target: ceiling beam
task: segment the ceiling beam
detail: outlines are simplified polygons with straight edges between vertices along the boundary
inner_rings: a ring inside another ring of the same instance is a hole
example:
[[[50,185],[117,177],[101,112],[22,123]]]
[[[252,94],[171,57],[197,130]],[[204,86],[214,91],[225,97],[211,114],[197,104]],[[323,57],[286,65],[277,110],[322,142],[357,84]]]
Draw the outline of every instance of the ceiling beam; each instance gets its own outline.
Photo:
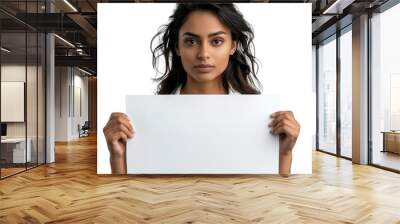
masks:
[[[94,71],[96,71],[97,66],[97,62],[96,57],[86,56],[55,56],[55,65],[58,66],[80,66],[87,67]]]
[[[67,16],[83,29],[89,36],[90,37],[95,39],[97,35],[97,31],[96,30],[82,15],[78,14],[67,14]]]
[[[322,14],[342,14],[345,8],[346,8],[354,2],[356,0],[336,0],[325,9]]]

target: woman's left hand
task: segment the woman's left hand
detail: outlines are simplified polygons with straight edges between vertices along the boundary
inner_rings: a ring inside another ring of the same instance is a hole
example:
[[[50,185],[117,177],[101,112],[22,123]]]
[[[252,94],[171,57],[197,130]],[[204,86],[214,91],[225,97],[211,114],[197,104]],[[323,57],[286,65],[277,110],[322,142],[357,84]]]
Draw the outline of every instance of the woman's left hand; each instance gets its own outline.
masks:
[[[271,133],[279,136],[279,146],[280,154],[283,155],[291,154],[293,148],[299,135],[300,131],[300,124],[296,120],[292,112],[290,111],[279,111],[271,114],[272,122],[268,125],[271,129]]]

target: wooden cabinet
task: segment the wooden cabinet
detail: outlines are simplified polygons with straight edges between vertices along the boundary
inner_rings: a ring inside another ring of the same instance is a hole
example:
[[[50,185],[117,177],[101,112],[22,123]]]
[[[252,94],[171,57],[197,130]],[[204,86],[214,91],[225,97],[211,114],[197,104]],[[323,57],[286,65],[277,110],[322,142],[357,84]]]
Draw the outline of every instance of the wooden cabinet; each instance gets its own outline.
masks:
[[[383,134],[383,152],[391,152],[395,153],[400,154],[400,132],[382,132]]]

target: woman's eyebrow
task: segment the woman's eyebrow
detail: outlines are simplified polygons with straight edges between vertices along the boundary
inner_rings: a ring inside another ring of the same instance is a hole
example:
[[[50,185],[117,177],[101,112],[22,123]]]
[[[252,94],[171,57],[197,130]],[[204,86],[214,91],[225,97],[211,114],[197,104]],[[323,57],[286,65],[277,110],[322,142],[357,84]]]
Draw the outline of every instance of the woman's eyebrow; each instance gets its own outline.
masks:
[[[217,31],[219,32],[215,32],[208,35],[208,37],[210,37],[222,34],[226,34],[226,32],[222,31]]]
[[[226,34],[226,32],[222,31],[217,31],[219,32],[215,32],[208,35],[208,37],[210,37],[222,34]],[[185,36],[185,35],[189,36],[192,36],[197,38],[201,36],[198,35],[190,32],[186,32],[182,35]]]

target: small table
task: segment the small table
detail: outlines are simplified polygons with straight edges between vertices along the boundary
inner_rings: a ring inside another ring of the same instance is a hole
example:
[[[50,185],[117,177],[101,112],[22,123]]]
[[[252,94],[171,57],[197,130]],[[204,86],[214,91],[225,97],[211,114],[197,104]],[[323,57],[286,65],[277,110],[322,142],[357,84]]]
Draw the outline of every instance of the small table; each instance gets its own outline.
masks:
[[[384,131],[380,132],[383,133],[383,151],[381,152],[390,152],[398,154],[400,154],[400,131]]]
[[[27,137],[27,141],[26,154],[25,153],[25,138],[7,138],[5,139],[1,139],[2,150],[1,155],[6,161],[6,163],[21,163],[30,162],[31,160],[31,139]]]

